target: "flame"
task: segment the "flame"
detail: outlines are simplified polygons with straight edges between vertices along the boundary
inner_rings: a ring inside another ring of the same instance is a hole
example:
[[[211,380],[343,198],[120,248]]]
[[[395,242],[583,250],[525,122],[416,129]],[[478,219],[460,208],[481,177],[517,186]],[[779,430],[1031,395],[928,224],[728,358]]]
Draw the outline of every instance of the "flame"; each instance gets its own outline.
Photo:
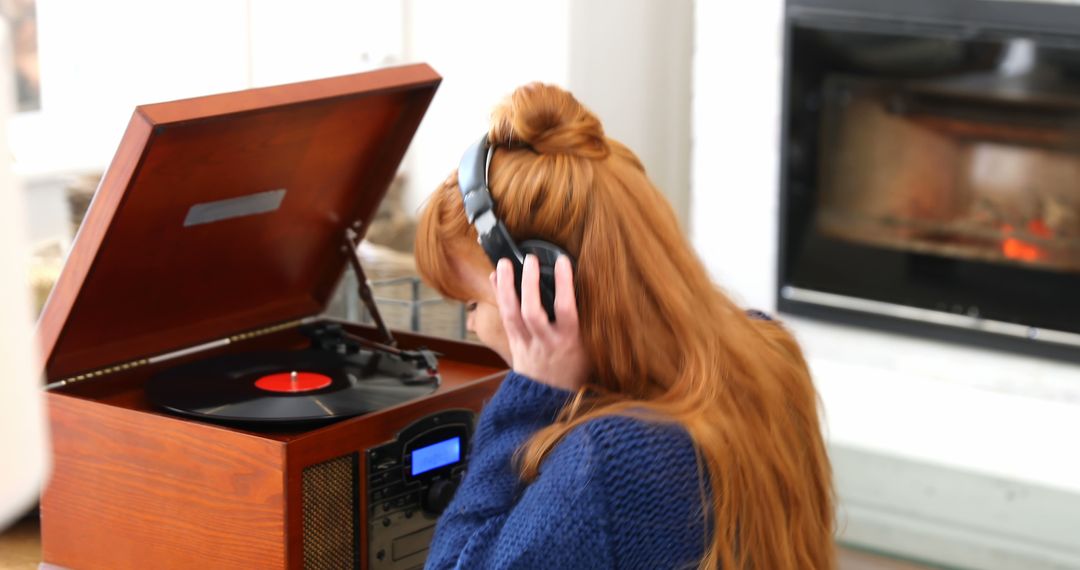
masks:
[[[1036,219],[1029,222],[1028,227],[1029,232],[1037,236],[1044,238],[1051,238],[1053,231],[1040,219]]]
[[[1015,238],[1010,237],[1005,239],[1002,243],[1002,251],[1005,256],[1011,259],[1015,259],[1025,261],[1034,261],[1040,259],[1043,255],[1042,251],[1037,247]]]
[[[1036,261],[1045,257],[1044,251],[1037,246],[1014,237],[1006,237],[1001,244],[1001,250],[1004,256],[1010,259],[1031,262]],[[1052,230],[1040,219],[1034,219],[1027,224],[1026,229],[1031,234],[1045,239],[1053,236]],[[1014,228],[1011,224],[1003,223],[1000,228],[1004,234],[1008,235],[1014,233]]]

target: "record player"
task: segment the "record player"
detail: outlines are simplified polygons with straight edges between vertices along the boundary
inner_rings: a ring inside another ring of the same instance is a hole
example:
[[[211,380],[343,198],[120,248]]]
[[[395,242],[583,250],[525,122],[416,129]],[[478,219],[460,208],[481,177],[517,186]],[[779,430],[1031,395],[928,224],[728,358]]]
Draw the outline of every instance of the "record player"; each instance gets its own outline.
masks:
[[[41,504],[44,568],[414,568],[423,564],[434,521],[460,479],[476,414],[504,376],[505,366],[495,354],[479,345],[389,330],[382,325],[355,252],[441,79],[429,66],[419,64],[354,75],[138,107],[96,195],[39,324],[50,418],[53,467]],[[360,274],[360,294],[374,313],[377,326],[362,326],[318,317],[349,264]]]

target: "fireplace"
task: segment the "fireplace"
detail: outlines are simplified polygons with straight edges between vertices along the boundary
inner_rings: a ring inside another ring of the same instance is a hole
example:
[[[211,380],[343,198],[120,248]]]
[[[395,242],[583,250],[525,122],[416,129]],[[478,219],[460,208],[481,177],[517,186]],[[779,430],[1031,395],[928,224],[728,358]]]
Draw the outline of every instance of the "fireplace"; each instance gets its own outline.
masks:
[[[778,308],[789,313],[1023,351],[1080,361],[1080,5],[964,0],[895,1],[789,0],[786,12],[779,253]]]

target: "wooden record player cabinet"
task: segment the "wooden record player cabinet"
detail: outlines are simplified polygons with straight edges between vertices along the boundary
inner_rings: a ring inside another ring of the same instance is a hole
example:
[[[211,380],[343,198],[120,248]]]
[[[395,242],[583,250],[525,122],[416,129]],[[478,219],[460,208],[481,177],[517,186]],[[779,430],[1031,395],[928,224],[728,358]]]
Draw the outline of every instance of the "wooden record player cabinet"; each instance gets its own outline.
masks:
[[[366,568],[367,508],[364,449],[383,443],[418,418],[447,409],[478,410],[500,383],[505,366],[495,354],[477,345],[395,332],[402,348],[426,346],[440,353],[441,387],[430,396],[316,429],[271,432],[240,429],[171,415],[149,404],[143,386],[147,378],[168,366],[230,352],[299,349],[308,343],[295,327],[321,313],[349,259],[344,235],[363,235],[441,79],[423,64],[355,75],[139,107],[104,178],[39,325],[47,389],[53,465],[41,503],[44,566],[85,569],[164,568]],[[353,334],[379,339],[374,328],[346,324]]]

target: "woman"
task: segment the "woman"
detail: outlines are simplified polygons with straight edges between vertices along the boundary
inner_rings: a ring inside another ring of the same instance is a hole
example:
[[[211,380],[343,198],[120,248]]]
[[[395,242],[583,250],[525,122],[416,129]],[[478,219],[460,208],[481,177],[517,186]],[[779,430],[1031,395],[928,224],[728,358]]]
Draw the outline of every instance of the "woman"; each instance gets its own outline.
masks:
[[[421,215],[416,249],[418,266],[425,280],[445,295],[468,303],[470,329],[514,369],[479,418],[466,477],[438,525],[428,559],[428,568],[830,568],[834,566],[832,477],[818,423],[816,394],[799,347],[783,328],[760,313],[746,314],[716,288],[683,235],[670,206],[648,179],[640,162],[628,148],[605,136],[599,121],[565,90],[535,83],[516,90],[494,113],[488,139],[496,148],[487,172],[496,212],[516,240],[539,238],[560,245],[574,259],[578,273],[564,256],[556,265],[555,321],[550,323],[539,301],[536,259],[525,258],[519,305],[511,265],[504,259],[493,269],[465,215],[454,174],[438,188]]]

